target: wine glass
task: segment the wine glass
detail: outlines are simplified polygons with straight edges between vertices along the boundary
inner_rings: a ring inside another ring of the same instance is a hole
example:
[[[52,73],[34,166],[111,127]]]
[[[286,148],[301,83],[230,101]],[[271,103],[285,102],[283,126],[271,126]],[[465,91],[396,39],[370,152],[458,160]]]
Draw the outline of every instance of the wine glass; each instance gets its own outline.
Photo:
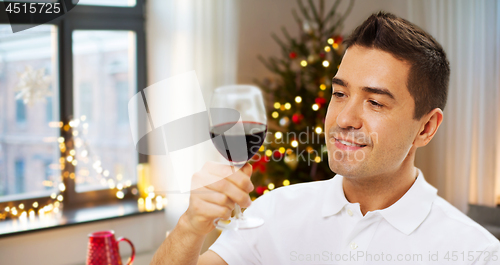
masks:
[[[210,111],[210,132],[212,141],[217,149],[225,159],[229,161],[233,173],[244,165],[250,159],[256,154],[263,143],[267,132],[267,119],[261,91],[257,87],[249,85],[231,85],[218,88],[214,91],[211,102]],[[261,218],[244,216],[239,205],[235,204],[234,216],[228,220],[217,219],[213,222],[217,228],[223,230],[231,230],[255,228],[265,223]]]

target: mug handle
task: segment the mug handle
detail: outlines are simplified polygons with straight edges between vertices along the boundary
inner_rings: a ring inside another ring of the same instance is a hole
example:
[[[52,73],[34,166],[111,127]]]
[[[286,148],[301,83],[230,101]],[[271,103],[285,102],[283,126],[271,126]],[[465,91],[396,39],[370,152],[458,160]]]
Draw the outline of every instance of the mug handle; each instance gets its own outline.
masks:
[[[117,244],[117,246],[120,241],[125,241],[130,244],[132,251],[131,257],[129,259],[127,265],[131,265],[133,263],[135,256],[135,248],[133,244],[129,239],[122,237],[116,240]]]

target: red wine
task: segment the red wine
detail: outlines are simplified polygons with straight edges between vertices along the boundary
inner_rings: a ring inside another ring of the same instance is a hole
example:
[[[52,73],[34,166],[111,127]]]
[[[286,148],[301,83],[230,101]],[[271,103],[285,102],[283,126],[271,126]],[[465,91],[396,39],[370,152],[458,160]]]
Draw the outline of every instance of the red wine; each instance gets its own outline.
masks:
[[[237,124],[233,122],[218,125],[211,128],[210,131],[211,138],[216,148],[228,161],[235,162],[246,162],[256,154],[264,141],[267,130],[267,125],[255,122],[242,122],[243,126],[244,134],[236,134],[231,132],[231,128]],[[237,148],[230,148],[242,143],[242,142],[246,142],[246,150],[240,150]]]

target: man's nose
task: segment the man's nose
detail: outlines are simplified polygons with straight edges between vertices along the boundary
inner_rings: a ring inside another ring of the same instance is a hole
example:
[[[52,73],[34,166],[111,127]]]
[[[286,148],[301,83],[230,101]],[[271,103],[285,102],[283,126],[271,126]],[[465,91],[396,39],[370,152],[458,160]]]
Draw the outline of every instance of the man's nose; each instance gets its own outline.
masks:
[[[360,129],[362,126],[362,120],[361,116],[363,107],[361,103],[354,99],[350,99],[344,106],[342,110],[338,115],[336,120],[338,126],[344,129]]]

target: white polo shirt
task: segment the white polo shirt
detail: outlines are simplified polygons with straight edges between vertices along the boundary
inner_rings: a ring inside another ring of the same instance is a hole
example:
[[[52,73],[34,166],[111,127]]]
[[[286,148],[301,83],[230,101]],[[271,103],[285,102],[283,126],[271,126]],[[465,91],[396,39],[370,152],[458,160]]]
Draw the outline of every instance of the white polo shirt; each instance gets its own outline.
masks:
[[[224,231],[210,249],[215,252],[230,265],[259,264],[271,265],[292,264],[455,264],[500,264],[500,242],[485,229],[436,194],[437,190],[425,181],[423,174],[419,171],[419,175],[410,189],[396,203],[382,210],[370,211],[363,216],[361,212],[359,203],[349,203],[345,197],[342,186],[343,176],[337,175],[329,180],[298,184],[276,189],[258,198],[244,213],[249,216],[257,216],[263,218],[265,222],[261,227],[252,229],[235,231]]]

